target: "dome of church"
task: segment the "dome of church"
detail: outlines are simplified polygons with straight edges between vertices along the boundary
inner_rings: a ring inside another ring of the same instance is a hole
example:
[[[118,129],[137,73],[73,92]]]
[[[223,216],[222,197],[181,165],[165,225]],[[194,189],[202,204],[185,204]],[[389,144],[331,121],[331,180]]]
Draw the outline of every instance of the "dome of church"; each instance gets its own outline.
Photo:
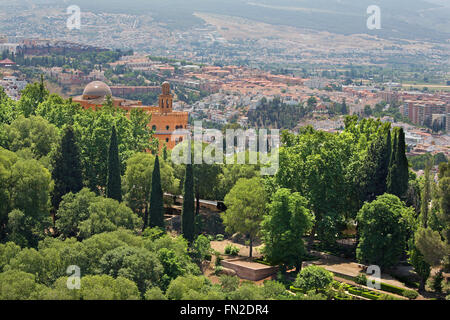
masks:
[[[99,81],[95,81],[90,83],[85,87],[83,94],[83,98],[86,99],[95,99],[107,96],[112,96],[112,94],[111,90],[108,85],[107,85],[103,82]]]

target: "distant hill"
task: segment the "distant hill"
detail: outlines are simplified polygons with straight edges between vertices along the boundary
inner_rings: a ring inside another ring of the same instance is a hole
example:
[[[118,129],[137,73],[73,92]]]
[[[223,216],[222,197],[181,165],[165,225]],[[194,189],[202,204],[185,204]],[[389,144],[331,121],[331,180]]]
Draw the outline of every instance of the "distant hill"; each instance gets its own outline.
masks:
[[[284,25],[343,34],[366,33],[386,38],[398,38],[443,41],[450,39],[450,1],[446,0],[320,0],[155,0],[72,0],[70,4],[76,4],[86,10],[97,12],[125,13],[134,14],[150,14],[157,20],[166,23],[173,28],[191,26],[202,22],[191,14],[195,11],[206,12],[241,17],[271,24]],[[368,30],[366,26],[367,16],[366,12],[368,5],[378,5],[381,9],[382,30]],[[36,2],[50,2],[56,0],[41,0]]]
[[[6,4],[0,5],[9,7],[16,6],[18,11],[25,7],[42,9],[67,6],[74,4],[79,5],[82,10],[86,11],[140,15],[151,15],[155,20],[165,23],[169,29],[180,29],[204,23],[200,18],[193,16],[193,12],[204,12],[239,17],[277,25],[283,25],[342,34],[366,33],[384,38],[396,38],[448,42],[450,38],[450,0],[444,0],[94,0],[72,0],[63,2],[59,0],[11,0]],[[368,30],[366,26],[368,15],[366,11],[369,5],[378,5],[381,9],[381,30]]]

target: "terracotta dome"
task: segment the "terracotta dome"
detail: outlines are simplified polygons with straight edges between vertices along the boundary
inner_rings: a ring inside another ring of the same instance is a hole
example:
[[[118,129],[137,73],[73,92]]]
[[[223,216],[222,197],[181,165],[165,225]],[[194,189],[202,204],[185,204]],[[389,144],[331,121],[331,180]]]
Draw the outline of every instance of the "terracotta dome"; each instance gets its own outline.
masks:
[[[111,90],[108,85],[107,85],[103,82],[99,81],[95,81],[90,83],[85,87],[83,94],[83,98],[86,99],[96,99],[108,96],[112,96],[112,94]]]

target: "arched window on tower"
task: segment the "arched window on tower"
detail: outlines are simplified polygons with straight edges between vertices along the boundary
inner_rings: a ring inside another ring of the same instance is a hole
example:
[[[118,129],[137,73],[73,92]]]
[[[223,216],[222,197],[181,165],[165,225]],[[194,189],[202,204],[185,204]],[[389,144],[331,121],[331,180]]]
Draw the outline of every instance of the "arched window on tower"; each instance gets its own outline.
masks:
[[[152,128],[153,131],[156,131],[157,129],[156,125],[153,125]]]

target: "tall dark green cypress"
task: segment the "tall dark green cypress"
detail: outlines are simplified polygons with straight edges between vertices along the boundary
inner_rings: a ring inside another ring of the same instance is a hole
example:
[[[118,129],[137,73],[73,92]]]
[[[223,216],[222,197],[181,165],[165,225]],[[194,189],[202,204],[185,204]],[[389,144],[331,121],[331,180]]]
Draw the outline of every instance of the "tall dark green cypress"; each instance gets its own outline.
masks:
[[[183,195],[182,221],[182,234],[191,244],[194,240],[195,236],[195,207],[194,184],[194,177],[192,164],[187,164],[186,167]]]
[[[164,214],[163,193],[161,183],[160,169],[159,158],[160,157],[156,156],[154,167],[152,175],[152,184],[150,200],[149,220],[149,226],[153,228],[154,227],[159,227],[165,229],[164,220]]]
[[[393,142],[391,146],[391,153],[389,165],[390,169],[394,164],[396,155],[397,155],[398,139],[398,134],[397,129],[394,129],[393,132]]]
[[[392,141],[390,125],[385,128],[386,132],[384,133],[383,146],[381,153],[377,181],[377,196],[384,194],[387,190],[387,179],[389,172],[389,167],[392,150]]]
[[[62,196],[70,192],[75,193],[79,192],[83,187],[80,153],[76,140],[73,128],[69,126],[65,130],[59,146],[53,160],[53,165],[52,178],[54,181],[55,185],[52,197],[52,204],[55,211],[58,209]]]
[[[394,145],[391,157],[389,172],[387,180],[387,192],[397,196],[402,199],[406,193],[408,188],[409,178],[409,170],[408,161],[406,155],[406,149],[405,136],[403,128],[396,128],[394,140]]]
[[[109,198],[114,199],[120,202],[122,201],[121,184],[121,176],[119,156],[118,148],[117,135],[115,126],[113,126],[110,141],[108,157],[107,180],[106,192],[106,196]]]
[[[387,187],[387,178],[389,170],[389,166],[391,150],[391,139],[390,128],[386,126],[370,144],[368,148],[367,153],[361,167],[358,175],[360,198],[362,202],[375,200],[377,196],[386,193]]]

